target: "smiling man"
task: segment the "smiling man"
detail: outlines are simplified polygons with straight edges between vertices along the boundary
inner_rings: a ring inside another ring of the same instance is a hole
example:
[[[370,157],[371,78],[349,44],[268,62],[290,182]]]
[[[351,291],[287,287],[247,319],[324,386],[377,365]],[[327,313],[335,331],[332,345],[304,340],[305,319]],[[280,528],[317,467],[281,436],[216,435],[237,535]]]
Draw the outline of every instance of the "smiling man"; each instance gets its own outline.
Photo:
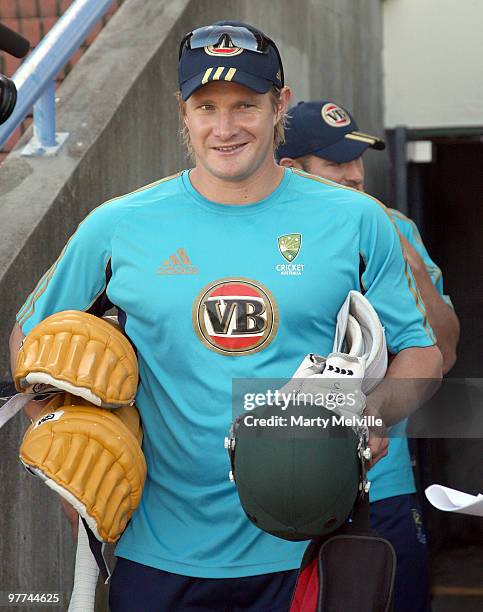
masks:
[[[289,89],[267,95],[256,92],[234,82],[228,88],[224,82],[211,82],[191,95],[186,102],[181,102],[181,109],[192,149],[195,153],[196,166],[190,173],[191,184],[202,193],[226,203],[240,204],[240,185],[245,191],[244,199],[259,200],[269,195],[273,190],[273,186],[281,181],[280,170],[273,164],[274,129],[289,99]],[[250,190],[246,188],[250,180]]]
[[[70,308],[101,314],[112,304],[117,308],[123,329],[137,349],[140,379],[136,401],[143,423],[148,474],[140,505],[116,548],[118,559],[111,584],[110,605],[112,612],[149,612],[240,609],[262,612],[287,610],[305,542],[292,543],[261,532],[246,518],[228,474],[229,462],[223,443],[232,419],[232,380],[236,378],[288,378],[308,352],[331,352],[337,314],[349,291],[364,287],[385,328],[390,349],[396,355],[389,370],[391,375],[438,377],[442,360],[424,320],[424,307],[413,298],[411,277],[406,277],[400,244],[382,205],[368,196],[277,166],[273,152],[283,133],[283,119],[290,96],[277,46],[261,32],[245,24],[231,22],[195,29],[182,40],[179,52],[180,109],[186,138],[195,162],[195,167],[99,206],[83,221],[50,271],[41,280],[19,312],[11,343],[13,359],[23,336],[48,314]],[[380,413],[391,423],[414,408],[381,393],[376,401],[368,400],[368,413]],[[386,452],[385,440],[370,437],[374,462]],[[288,275],[278,267],[296,260],[296,271]],[[395,312],[394,294],[401,300]]]

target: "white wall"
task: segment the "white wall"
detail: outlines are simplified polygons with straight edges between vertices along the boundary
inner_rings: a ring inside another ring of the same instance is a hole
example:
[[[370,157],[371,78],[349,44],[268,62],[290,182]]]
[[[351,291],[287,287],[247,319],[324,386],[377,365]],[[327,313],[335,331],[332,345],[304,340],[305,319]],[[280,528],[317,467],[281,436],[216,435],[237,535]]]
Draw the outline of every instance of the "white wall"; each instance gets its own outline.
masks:
[[[385,124],[388,128],[400,125],[415,127],[482,126],[483,119],[483,0],[383,0],[383,46],[385,105]]]

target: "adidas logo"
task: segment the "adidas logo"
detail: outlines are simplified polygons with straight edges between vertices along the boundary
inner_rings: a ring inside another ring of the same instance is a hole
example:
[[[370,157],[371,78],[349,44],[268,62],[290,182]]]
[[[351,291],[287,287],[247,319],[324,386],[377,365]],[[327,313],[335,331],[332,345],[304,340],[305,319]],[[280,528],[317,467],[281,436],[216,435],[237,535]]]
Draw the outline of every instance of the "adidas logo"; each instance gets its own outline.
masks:
[[[192,264],[184,248],[178,248],[176,253],[170,256],[169,259],[164,261],[162,266],[157,269],[157,274],[160,275],[193,274],[198,274],[198,268]]]

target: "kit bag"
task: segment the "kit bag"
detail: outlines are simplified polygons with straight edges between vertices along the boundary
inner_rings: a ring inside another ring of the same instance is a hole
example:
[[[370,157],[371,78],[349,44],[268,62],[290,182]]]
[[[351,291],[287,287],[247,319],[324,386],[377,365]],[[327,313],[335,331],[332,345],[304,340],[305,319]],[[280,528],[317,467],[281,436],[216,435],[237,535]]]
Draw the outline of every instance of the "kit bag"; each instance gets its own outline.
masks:
[[[316,538],[311,541],[304,555],[291,604],[290,612],[377,612],[391,612],[393,608],[393,593],[396,564],[396,556],[392,545],[369,527],[369,503],[366,495],[364,499],[358,501],[353,511],[352,520],[324,538]]]

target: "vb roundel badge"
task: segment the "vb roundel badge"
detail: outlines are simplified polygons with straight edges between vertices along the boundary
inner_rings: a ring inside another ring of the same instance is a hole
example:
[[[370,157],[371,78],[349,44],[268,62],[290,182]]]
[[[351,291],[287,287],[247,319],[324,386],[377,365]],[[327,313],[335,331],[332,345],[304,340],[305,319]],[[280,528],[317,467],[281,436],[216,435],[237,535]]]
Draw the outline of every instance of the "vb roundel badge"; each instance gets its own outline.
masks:
[[[326,103],[321,110],[321,114],[323,119],[326,123],[332,127],[343,127],[347,126],[351,123],[351,119],[347,112],[343,109],[337,105],[333,103]]]
[[[224,278],[211,283],[203,289],[197,297],[193,306],[193,323],[196,334],[205,346],[214,351],[226,355],[245,355],[260,351],[267,347],[273,339],[278,329],[278,309],[270,291],[257,281],[243,278]]]

